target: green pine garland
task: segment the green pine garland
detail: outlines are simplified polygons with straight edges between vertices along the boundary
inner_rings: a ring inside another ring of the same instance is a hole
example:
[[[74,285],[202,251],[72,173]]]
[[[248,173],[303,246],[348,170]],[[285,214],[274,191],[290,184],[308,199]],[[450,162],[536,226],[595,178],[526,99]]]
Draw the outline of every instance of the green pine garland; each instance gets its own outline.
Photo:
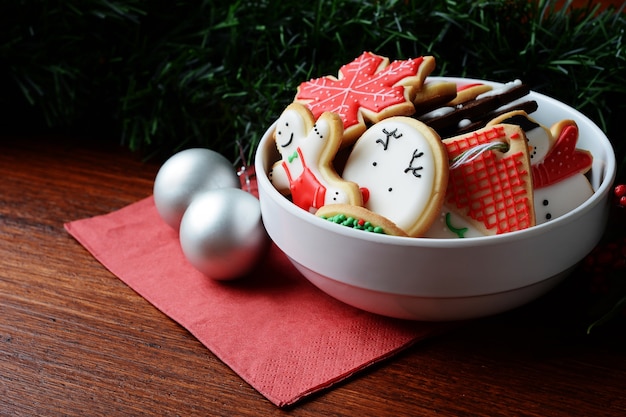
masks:
[[[624,39],[625,13],[610,7],[606,12],[590,6],[557,8],[554,0],[494,0],[490,1],[418,0],[318,0],[313,2],[256,0],[187,2],[120,0],[14,1],[0,4],[0,100],[4,115],[1,122],[4,131],[23,132],[54,129],[88,137],[99,136],[119,139],[123,145],[148,155],[166,156],[188,146],[212,147],[235,161],[242,147],[249,161],[263,131],[293,98],[299,83],[310,78],[336,73],[339,67],[367,50],[398,60],[428,54],[437,57],[436,75],[463,76],[506,82],[518,77],[537,91],[553,96],[583,111],[607,132],[626,167],[624,128],[618,128],[619,118],[626,114],[626,50]]]

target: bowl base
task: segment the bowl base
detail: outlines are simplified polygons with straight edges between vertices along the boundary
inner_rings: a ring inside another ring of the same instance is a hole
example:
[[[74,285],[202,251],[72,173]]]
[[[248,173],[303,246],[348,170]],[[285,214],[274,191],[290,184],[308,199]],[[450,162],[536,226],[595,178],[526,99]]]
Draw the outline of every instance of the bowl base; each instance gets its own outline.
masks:
[[[423,297],[389,293],[360,288],[323,276],[289,258],[296,268],[313,284],[325,293],[342,302],[365,311],[389,317],[409,320],[434,322],[468,320],[493,315],[517,308],[530,302],[545,294],[564,280],[572,271],[574,267],[534,284],[508,291],[467,297],[452,297],[448,298],[432,297]]]

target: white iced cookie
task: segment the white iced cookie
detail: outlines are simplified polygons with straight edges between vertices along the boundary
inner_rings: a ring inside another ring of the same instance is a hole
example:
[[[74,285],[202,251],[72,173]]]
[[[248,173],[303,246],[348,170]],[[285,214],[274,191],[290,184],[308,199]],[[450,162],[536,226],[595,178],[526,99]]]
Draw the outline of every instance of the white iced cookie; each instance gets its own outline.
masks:
[[[420,236],[429,228],[441,209],[448,179],[448,157],[439,137],[434,131],[421,122],[409,117],[397,116],[380,121],[368,129],[356,142],[346,162],[342,175],[344,179],[357,183],[363,192],[363,205],[369,210],[387,218],[410,236]]]
[[[536,224],[541,224],[559,217],[569,212],[579,206],[593,194],[593,190],[587,178],[582,174],[575,174],[554,184],[535,189],[534,194],[536,221]]]
[[[423,237],[436,238],[465,238],[486,236],[483,232],[482,232],[466,219],[444,205],[439,215],[432,224],[428,231],[425,232]]]
[[[322,114],[316,123],[310,110],[301,104],[293,103],[286,108],[279,118],[273,136],[282,159],[274,164],[269,174],[270,180],[277,190],[286,195],[290,195],[294,204],[313,213],[326,204],[345,204],[362,205],[362,198],[358,185],[344,180],[338,175],[333,166],[333,160],[341,144],[343,129],[343,124],[338,115],[329,112]]]

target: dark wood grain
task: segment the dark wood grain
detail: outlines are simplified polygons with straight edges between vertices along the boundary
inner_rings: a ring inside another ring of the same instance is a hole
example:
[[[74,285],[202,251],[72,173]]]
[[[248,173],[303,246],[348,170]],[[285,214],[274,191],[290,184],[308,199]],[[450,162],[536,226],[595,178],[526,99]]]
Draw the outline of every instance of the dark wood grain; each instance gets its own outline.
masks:
[[[0,150],[0,415],[33,416],[122,416],[148,414],[167,416],[213,415],[376,416],[432,415],[453,416],[626,416],[626,362],[623,340],[589,339],[567,324],[567,296],[557,292],[517,311],[464,324],[442,336],[418,344],[407,351],[289,409],[278,409],[256,392],[181,327],[168,318],[106,270],[63,230],[63,222],[110,212],[150,195],[158,164],[145,162],[124,150],[55,138],[2,138]]]

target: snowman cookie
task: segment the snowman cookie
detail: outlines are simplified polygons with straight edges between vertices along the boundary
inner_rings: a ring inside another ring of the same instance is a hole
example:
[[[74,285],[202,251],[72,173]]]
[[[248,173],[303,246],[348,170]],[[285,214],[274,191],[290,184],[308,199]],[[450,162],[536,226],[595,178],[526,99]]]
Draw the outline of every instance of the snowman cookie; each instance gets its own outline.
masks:
[[[395,116],[379,122],[369,128],[355,143],[346,161],[341,177],[360,185],[363,196],[363,207],[388,219],[410,236],[416,237],[422,235],[430,226],[441,209],[448,179],[448,157],[439,137],[435,132],[424,124],[412,118],[403,116]]]
[[[540,124],[528,115],[525,111],[520,110],[516,110],[501,115],[489,121],[486,126],[491,126],[499,124],[510,124],[518,126],[523,130],[528,143],[531,162],[531,165],[535,165],[543,161],[548,152],[554,145],[556,141],[549,129]]]
[[[342,179],[333,167],[333,160],[341,143],[343,131],[342,121],[338,115],[328,112],[322,114],[316,122],[311,112],[303,104],[292,103],[283,112],[277,121],[273,136],[282,159],[274,164],[269,174],[270,179],[277,190],[285,195],[290,195],[294,204],[313,213],[326,204],[342,204],[362,205],[362,198],[358,185]]]
[[[593,194],[593,190],[585,174],[592,166],[592,155],[587,151],[577,149],[578,129],[574,121],[570,120],[563,120],[556,123],[549,129],[541,125],[522,111],[516,111],[501,116],[493,120],[489,124],[506,123],[518,125],[524,130],[529,144],[534,186],[534,200],[536,220],[536,224],[541,224],[561,216],[574,209],[584,202]]]

